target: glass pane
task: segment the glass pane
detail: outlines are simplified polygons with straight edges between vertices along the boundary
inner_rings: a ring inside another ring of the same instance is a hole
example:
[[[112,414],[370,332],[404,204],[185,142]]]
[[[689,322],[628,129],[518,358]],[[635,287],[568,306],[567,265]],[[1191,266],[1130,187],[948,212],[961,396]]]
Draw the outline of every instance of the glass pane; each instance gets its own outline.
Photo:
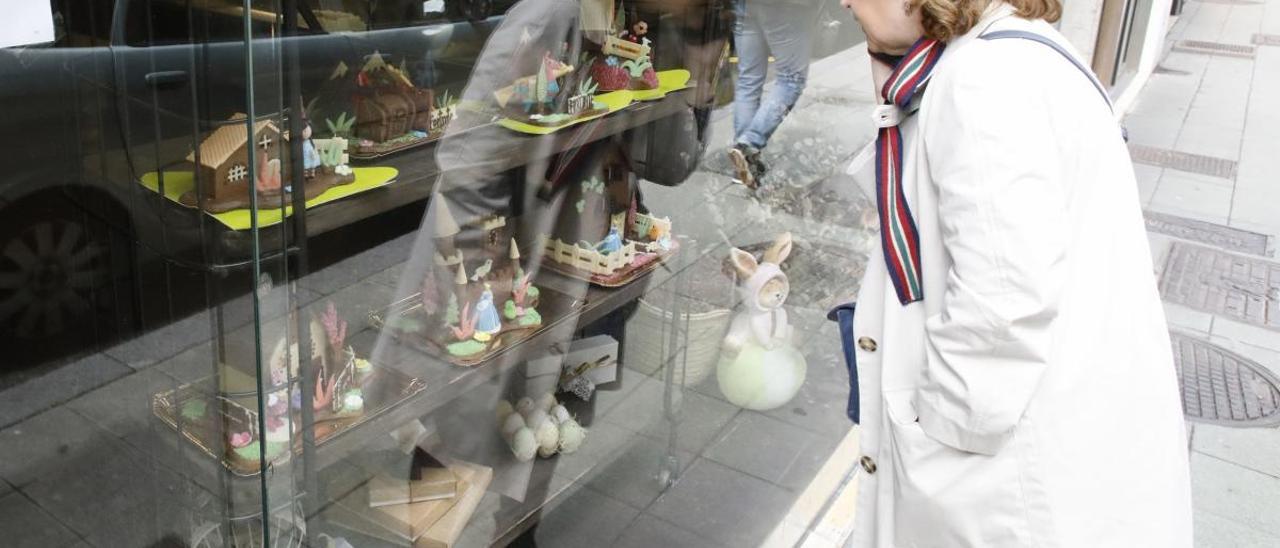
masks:
[[[849,275],[866,249],[841,250],[844,262],[828,264],[805,200],[785,188],[823,184],[826,207],[867,208],[859,191],[797,163],[777,165],[774,177],[793,182],[762,202],[731,182],[725,153],[740,45],[731,39],[735,5],[705,0],[631,2],[535,0],[50,0],[54,40],[0,50],[0,140],[16,151],[1,161],[12,175],[0,188],[0,345],[13,363],[0,376],[0,532],[23,546],[456,546],[515,545],[588,546],[682,531],[718,544],[758,543],[777,527],[846,434],[845,393],[817,388],[839,370],[829,344],[813,346],[825,308],[849,296],[801,288],[797,280]],[[784,267],[793,276],[785,377],[794,385],[763,407],[717,381],[717,369],[734,365],[722,346],[740,299],[728,249],[739,246],[759,258],[780,234],[805,230]],[[808,5],[799,20],[810,39],[804,59],[846,55],[862,37],[835,1]],[[719,479],[746,484],[766,500],[746,530],[715,525],[737,509],[737,491],[704,487]],[[837,133],[810,120],[782,130],[798,141]],[[746,456],[754,451],[787,462],[769,472]],[[867,136],[843,132],[839,149],[862,145]],[[798,212],[782,224],[769,219],[774,209]],[[839,229],[864,239],[863,225]]]

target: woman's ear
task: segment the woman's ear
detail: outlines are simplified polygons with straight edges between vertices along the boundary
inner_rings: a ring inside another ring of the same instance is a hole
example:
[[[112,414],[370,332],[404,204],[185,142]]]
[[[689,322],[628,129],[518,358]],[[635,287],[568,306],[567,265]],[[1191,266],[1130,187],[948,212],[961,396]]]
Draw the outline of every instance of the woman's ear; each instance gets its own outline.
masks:
[[[750,277],[758,268],[758,264],[753,255],[738,248],[733,248],[730,252],[730,260],[740,279],[745,279]]]
[[[786,232],[779,236],[771,247],[764,253],[764,261],[767,262],[780,265],[789,255],[792,245],[792,238],[790,233]]]

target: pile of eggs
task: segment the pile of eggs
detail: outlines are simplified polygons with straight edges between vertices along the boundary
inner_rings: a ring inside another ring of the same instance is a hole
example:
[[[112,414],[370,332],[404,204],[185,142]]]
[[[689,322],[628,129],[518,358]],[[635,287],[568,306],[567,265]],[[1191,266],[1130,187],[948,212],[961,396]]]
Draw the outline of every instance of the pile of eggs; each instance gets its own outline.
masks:
[[[522,462],[531,461],[536,454],[546,459],[558,453],[570,454],[577,451],[585,439],[587,431],[572,417],[564,406],[559,404],[552,393],[546,393],[535,401],[528,397],[521,398],[513,405],[505,400],[499,400],[496,411],[496,418],[503,437],[517,459]]]

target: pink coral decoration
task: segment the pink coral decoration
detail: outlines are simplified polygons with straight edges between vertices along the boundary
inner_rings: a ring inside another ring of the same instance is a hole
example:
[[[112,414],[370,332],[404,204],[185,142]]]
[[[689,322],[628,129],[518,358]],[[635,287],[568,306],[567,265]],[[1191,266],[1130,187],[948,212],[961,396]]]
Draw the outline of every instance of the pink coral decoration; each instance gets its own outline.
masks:
[[[233,448],[241,448],[249,445],[252,441],[252,434],[249,432],[241,432],[237,433],[233,433],[230,437],[230,443]]]
[[[338,316],[334,302],[329,302],[326,311],[322,316],[321,320],[326,332],[331,348],[336,352],[341,352],[345,338],[348,324]]]

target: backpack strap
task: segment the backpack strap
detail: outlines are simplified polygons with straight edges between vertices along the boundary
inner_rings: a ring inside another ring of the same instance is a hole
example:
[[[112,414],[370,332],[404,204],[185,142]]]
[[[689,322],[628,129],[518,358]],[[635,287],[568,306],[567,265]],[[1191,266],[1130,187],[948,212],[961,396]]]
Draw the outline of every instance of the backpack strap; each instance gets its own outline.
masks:
[[[1091,70],[1084,65],[1078,60],[1059,43],[1045,36],[1032,32],[1021,30],[1000,30],[986,33],[979,36],[980,39],[988,40],[1003,39],[1021,39],[1030,40],[1048,46],[1072,63],[1079,71],[1087,77],[1107,103],[1109,108],[1114,111],[1110,96]]]

